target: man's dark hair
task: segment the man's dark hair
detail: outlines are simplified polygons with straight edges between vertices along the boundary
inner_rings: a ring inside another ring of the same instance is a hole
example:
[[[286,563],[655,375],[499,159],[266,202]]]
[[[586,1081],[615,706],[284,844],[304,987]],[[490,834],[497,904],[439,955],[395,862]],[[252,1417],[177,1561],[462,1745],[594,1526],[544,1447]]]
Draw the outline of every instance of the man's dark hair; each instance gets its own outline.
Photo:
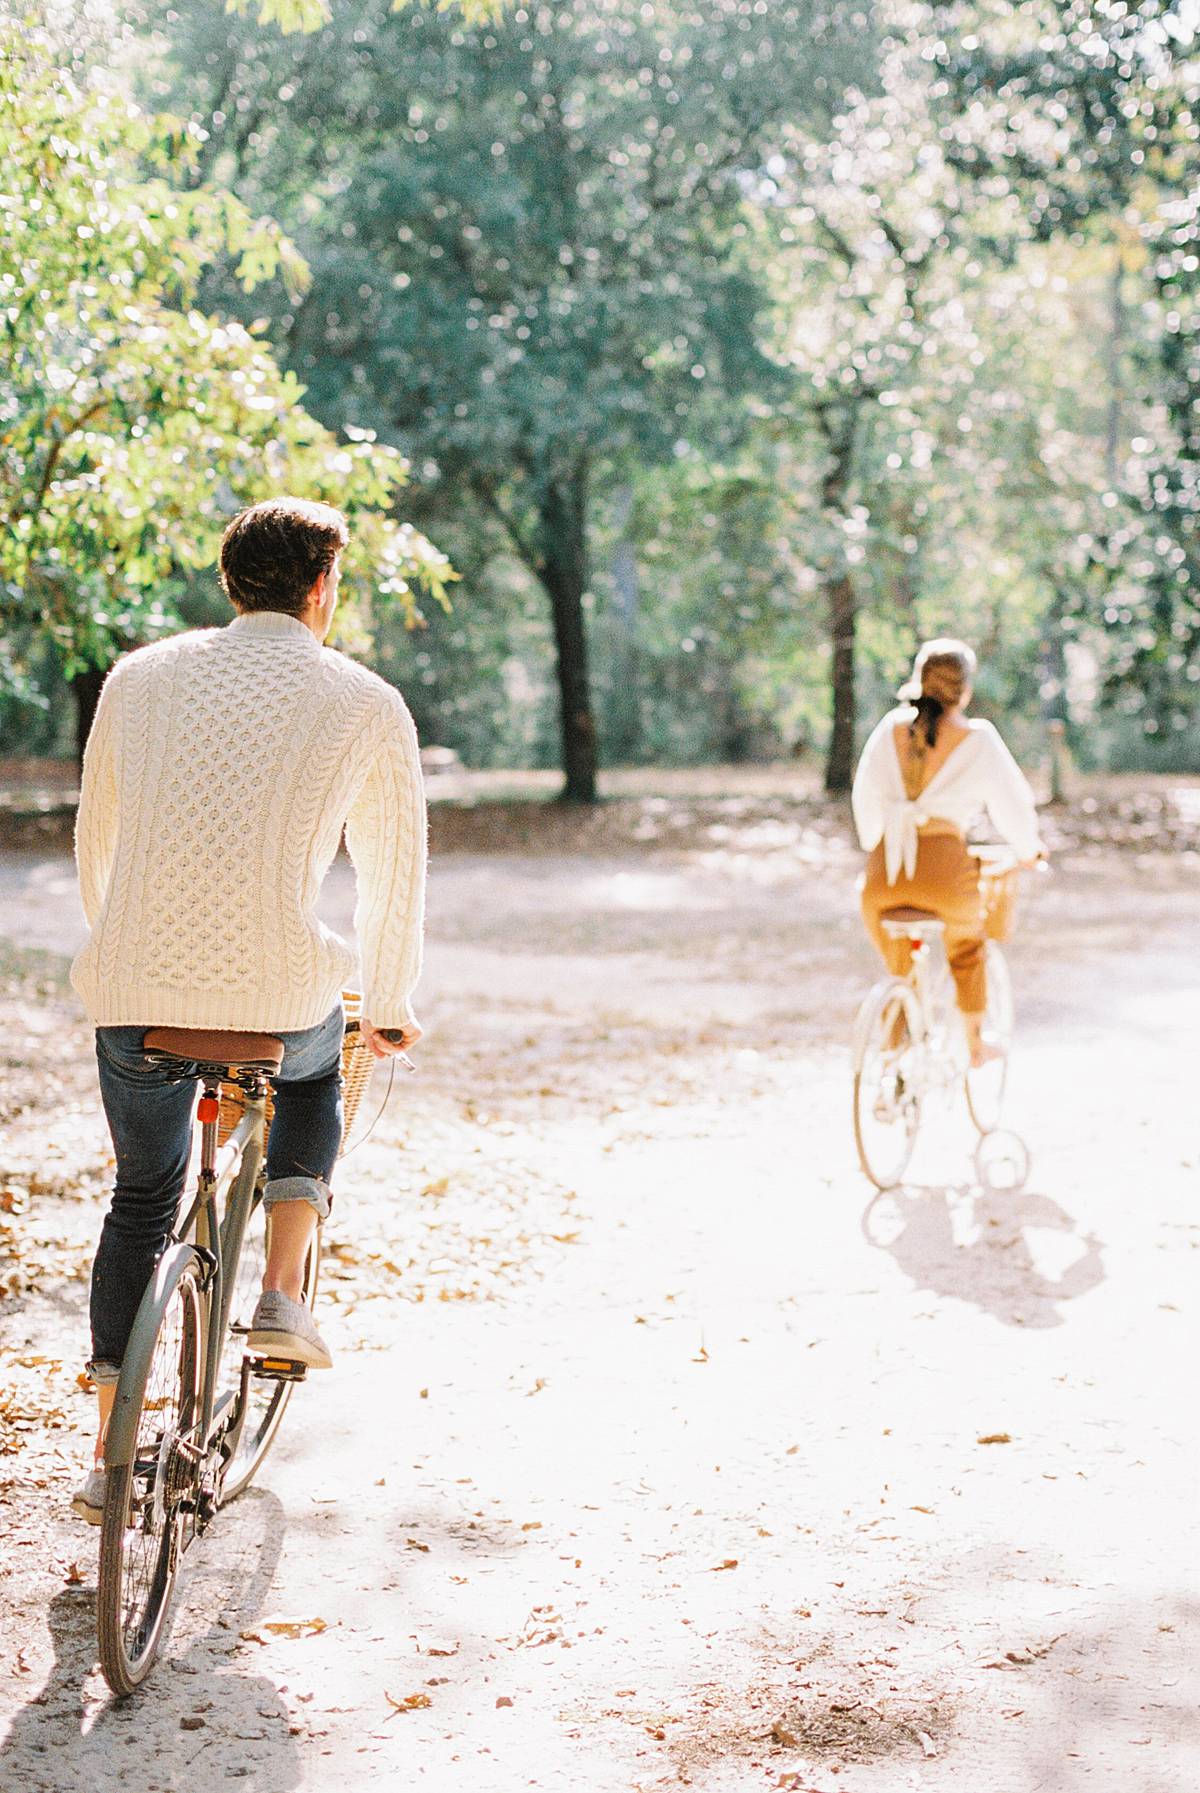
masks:
[[[315,581],[329,571],[350,538],[346,519],[339,510],[324,504],[286,496],[260,502],[237,515],[225,529],[220,550],[219,567],[222,586],[232,603],[241,611],[277,611],[299,616]]]

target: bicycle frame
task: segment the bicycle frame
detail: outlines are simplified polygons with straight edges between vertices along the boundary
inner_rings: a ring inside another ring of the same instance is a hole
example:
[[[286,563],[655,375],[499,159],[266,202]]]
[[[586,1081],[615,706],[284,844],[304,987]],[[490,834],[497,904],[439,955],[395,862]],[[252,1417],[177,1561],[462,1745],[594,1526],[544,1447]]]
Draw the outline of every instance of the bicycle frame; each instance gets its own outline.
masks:
[[[912,964],[906,981],[917,1003],[921,1024],[920,1080],[923,1090],[954,1087],[961,1077],[964,1067],[961,1054],[951,1042],[955,1037],[952,1030],[947,1029],[945,1038],[938,1039],[939,1025],[943,1020],[935,1005],[935,977],[934,944],[926,938],[912,942]]]

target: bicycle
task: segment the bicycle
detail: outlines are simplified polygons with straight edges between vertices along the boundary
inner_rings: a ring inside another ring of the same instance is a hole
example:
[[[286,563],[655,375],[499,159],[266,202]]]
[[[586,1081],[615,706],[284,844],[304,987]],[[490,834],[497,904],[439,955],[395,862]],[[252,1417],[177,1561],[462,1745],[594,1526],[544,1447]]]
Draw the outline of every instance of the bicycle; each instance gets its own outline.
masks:
[[[954,1001],[948,966],[933,954],[945,925],[929,911],[900,906],[881,917],[888,936],[909,941],[913,957],[907,976],[888,976],[873,987],[858,1010],[853,1033],[853,1114],[857,1153],[866,1176],[881,1190],[899,1185],[911,1160],[924,1111],[932,1096],[952,1098],[961,1087],[978,1137],[974,1163],[980,1181],[993,1188],[1020,1189],[1029,1174],[1029,1156],[1022,1140],[1000,1128],[1014,1020],[1011,979],[998,939],[986,939],[987,1008],[983,1027],[1001,1053],[980,1067],[972,1067]],[[1007,848],[971,847],[979,861],[989,911],[1006,910],[997,932],[1006,927],[1018,866]]]
[[[158,1027],[145,1034],[147,1056],[203,1086],[195,1117],[200,1130],[200,1168],[194,1197],[169,1240],[140,1305],[123,1360],[105,1445],[106,1495],[100,1537],[96,1627],[102,1671],[114,1694],[127,1697],[146,1679],[164,1639],[182,1557],[222,1507],[244,1491],[260,1468],[275,1438],[293,1389],[307,1375],[307,1366],[282,1358],[250,1355],[244,1343],[266,1261],[266,1218],[263,1202],[270,1077],[279,1072],[284,1044],[272,1035]],[[353,996],[349,998],[343,1068],[347,1129],[374,1064],[358,1036]],[[312,1307],[319,1273],[319,1231],[306,1258],[302,1296]]]

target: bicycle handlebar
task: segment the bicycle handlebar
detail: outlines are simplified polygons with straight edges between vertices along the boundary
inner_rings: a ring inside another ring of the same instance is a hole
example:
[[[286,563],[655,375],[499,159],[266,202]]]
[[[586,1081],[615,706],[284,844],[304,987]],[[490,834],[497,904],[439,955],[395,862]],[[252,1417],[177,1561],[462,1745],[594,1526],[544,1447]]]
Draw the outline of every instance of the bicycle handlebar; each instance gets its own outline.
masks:
[[[1046,857],[1039,857],[1031,868],[1018,858],[1012,848],[1005,844],[995,843],[968,843],[967,851],[980,861],[981,868],[994,875],[999,875],[1020,869],[1033,869],[1041,874],[1050,870]]]

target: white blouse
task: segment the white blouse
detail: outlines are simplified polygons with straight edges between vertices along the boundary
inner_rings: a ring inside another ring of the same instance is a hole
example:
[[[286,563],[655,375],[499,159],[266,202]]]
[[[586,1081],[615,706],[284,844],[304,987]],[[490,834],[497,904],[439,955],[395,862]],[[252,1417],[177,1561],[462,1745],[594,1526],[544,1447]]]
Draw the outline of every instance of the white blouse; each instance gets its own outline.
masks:
[[[1034,798],[1028,782],[995,728],[984,719],[969,720],[967,737],[954,747],[915,800],[907,798],[894,730],[913,721],[913,708],[904,705],[885,716],[869,737],[857,767],[852,794],[852,810],[861,845],[868,852],[883,840],[887,882],[894,884],[902,871],[911,879],[916,865],[919,827],[935,819],[951,822],[964,833],[984,812],[1021,859],[1033,858],[1041,849]]]

